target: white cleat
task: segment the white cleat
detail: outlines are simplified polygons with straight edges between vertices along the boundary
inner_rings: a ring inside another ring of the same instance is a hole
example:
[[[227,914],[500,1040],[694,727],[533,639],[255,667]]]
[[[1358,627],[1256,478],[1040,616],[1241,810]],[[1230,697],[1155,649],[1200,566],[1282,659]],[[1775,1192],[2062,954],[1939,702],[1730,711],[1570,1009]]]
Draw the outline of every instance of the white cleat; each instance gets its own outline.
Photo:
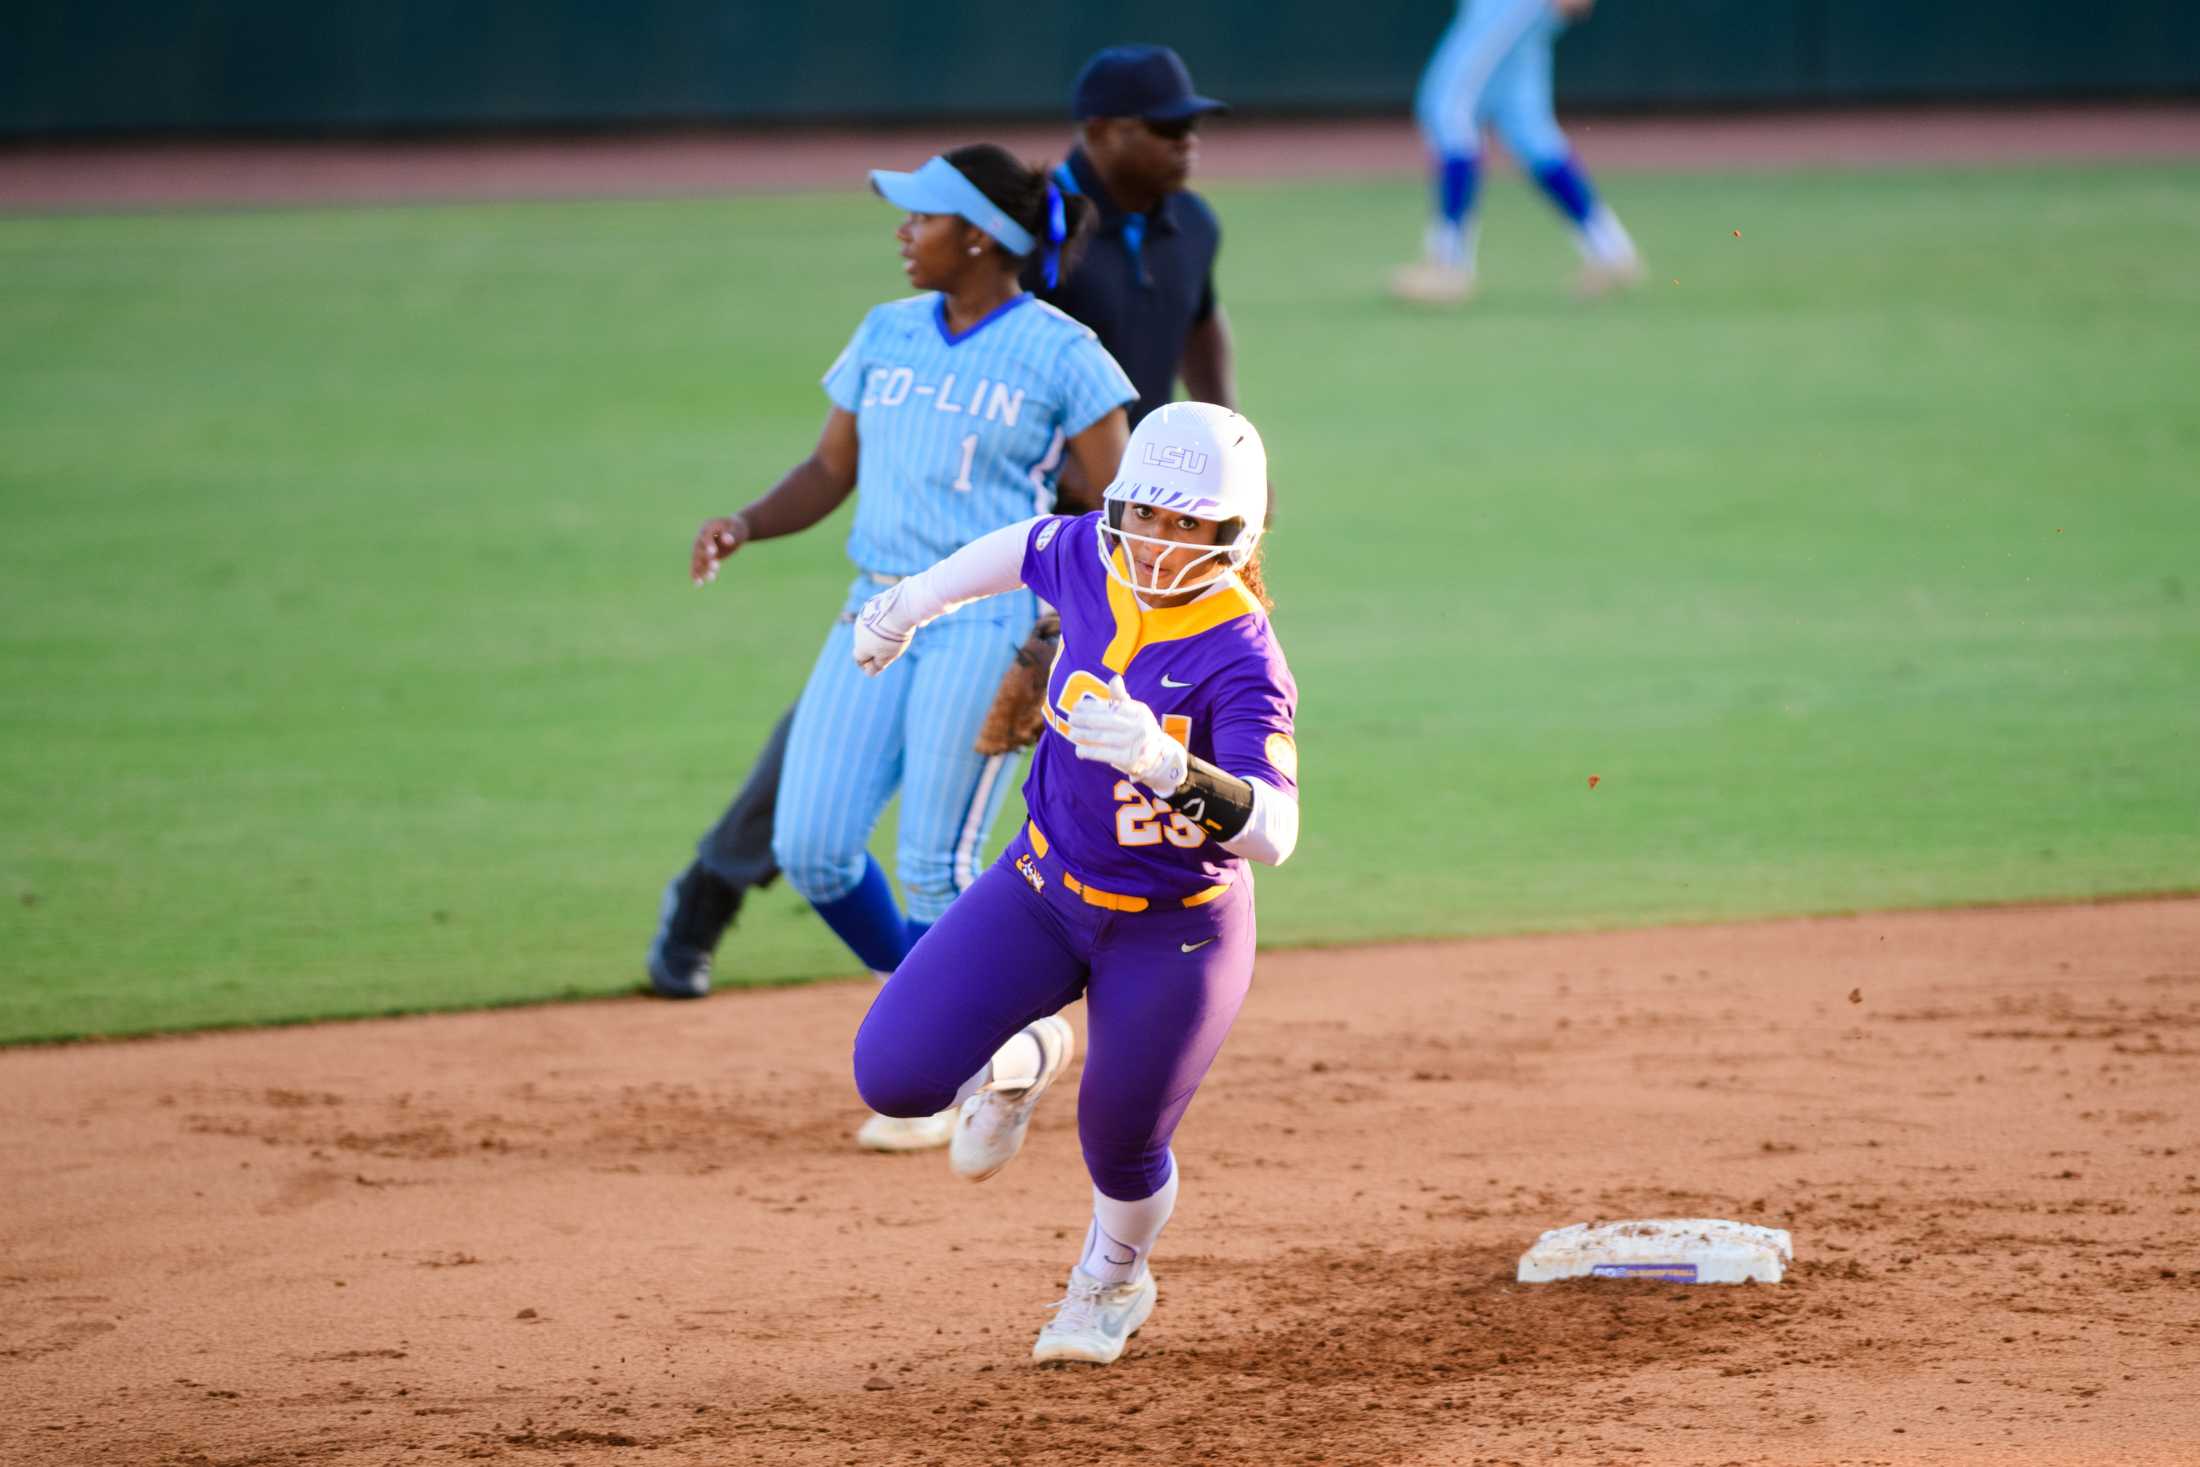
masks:
[[[1123,1354],[1130,1337],[1148,1320],[1157,1299],[1157,1285],[1149,1269],[1137,1279],[1126,1284],[1105,1285],[1073,1267],[1064,1299],[1055,1304],[1056,1317],[1040,1331],[1032,1351],[1036,1362],[1075,1361],[1097,1364],[1111,1364]]]
[[[1447,265],[1431,261],[1422,261],[1400,267],[1391,275],[1391,294],[1398,299],[1424,305],[1455,305],[1465,302],[1473,293],[1476,281],[1473,270],[1461,265]]]
[[[1594,299],[1624,291],[1640,284],[1646,276],[1645,266],[1639,257],[1631,255],[1619,259],[1585,264],[1577,279],[1576,292],[1581,299]]]
[[[957,1112],[951,1109],[931,1116],[904,1118],[873,1114],[859,1129],[855,1138],[859,1146],[877,1152],[908,1152],[934,1149],[947,1144],[954,1129]]]
[[[1075,1049],[1074,1030],[1059,1016],[1047,1016],[1025,1027],[1041,1047],[1042,1063],[1036,1079],[1012,1089],[983,1088],[964,1101],[952,1132],[950,1166],[957,1175],[979,1182],[995,1174],[1018,1154],[1039,1099],[1068,1065]]]

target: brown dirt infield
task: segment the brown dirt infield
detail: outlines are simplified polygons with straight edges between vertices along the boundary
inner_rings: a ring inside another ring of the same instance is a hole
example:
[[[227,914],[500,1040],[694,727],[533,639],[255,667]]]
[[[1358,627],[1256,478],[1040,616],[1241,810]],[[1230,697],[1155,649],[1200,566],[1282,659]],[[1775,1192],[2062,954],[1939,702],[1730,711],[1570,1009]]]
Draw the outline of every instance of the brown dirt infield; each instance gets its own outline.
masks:
[[[1086,1196],[1067,1091],[1049,1099],[1025,1158],[979,1189],[951,1178],[940,1158],[859,1155],[845,1053],[867,985],[724,994],[698,1006],[632,1001],[0,1053],[0,1464],[267,1467],[290,1463],[1172,1463],[2188,1463],[2200,1460],[2200,900],[1853,918],[1264,956],[1253,999],[1180,1138],[1186,1195],[1157,1260],[1163,1304],[1124,1362],[1106,1371],[1031,1368],[1023,1357],[1082,1228]],[[0,210],[842,188],[867,163],[931,150],[942,138],[905,134],[379,144],[190,144],[0,149]],[[1594,167],[1782,167],[2200,154],[2200,108],[2167,106],[1573,123]],[[1799,1268],[1776,1288],[1511,1284],[1511,1262],[1542,1228],[1593,1217],[1709,1214],[1792,1227]],[[1214,130],[1206,180],[1411,170],[1417,150],[1401,123]],[[1035,157],[1060,147],[1050,127],[1005,136]]]
[[[998,141],[1031,158],[1058,157],[1070,134],[1067,124],[966,124],[877,132],[834,130],[352,141],[178,141],[0,145],[0,211],[25,211],[583,197],[652,197],[857,188],[870,166],[901,166],[946,147],[980,138]],[[1884,108],[1826,112],[1567,118],[1569,133],[1593,169],[1862,167],[2200,156],[2200,102],[2137,105],[2040,105],[1994,108]],[[1421,167],[1422,150],[1409,121],[1399,118],[1300,122],[1218,121],[1203,134],[1199,178],[1203,182],[1411,173]]]
[[[1068,1090],[1049,1097],[1024,1158],[982,1187],[953,1179],[941,1158],[860,1155],[845,1054],[867,985],[727,993],[693,1006],[642,1000],[0,1053],[0,1461],[14,1464],[743,1463],[2174,1463],[2200,1461],[2200,899],[1886,916],[1265,955],[1251,1003],[1179,1138],[1186,1190],[1157,1261],[1162,1307],[1118,1367],[1035,1369],[1024,1357],[1082,1229],[1086,1197]],[[1782,1286],[1513,1285],[1511,1262],[1542,1228],[1593,1217],[1704,1214],[1792,1227],[1799,1267]]]

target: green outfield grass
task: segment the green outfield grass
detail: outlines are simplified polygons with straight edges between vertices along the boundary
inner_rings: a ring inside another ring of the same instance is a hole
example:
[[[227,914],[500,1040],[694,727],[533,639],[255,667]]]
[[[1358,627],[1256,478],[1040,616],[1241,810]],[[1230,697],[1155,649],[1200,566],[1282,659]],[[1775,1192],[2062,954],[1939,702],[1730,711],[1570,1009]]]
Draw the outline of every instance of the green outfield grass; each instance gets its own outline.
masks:
[[[1570,300],[1564,240],[1517,184],[1492,187],[1482,300],[1463,315],[1416,315],[1383,300],[1380,281],[1419,226],[1408,182],[1217,190],[1246,404],[1269,438],[1281,504],[1269,577],[1304,699],[1305,838],[1291,867],[1261,877],[1264,939],[1276,946],[2200,887],[2200,402],[2193,343],[2200,340],[2200,167],[2165,166],[1609,179],[1655,270],[1635,297],[1587,309]],[[801,681],[846,577],[836,527],[746,553],[705,593],[682,574],[692,524],[745,499],[808,449],[825,404],[814,383],[868,304],[901,291],[884,205],[857,197],[0,220],[0,1041],[620,992],[636,980],[660,890]],[[762,981],[850,971],[852,965],[783,885],[757,902],[729,947],[725,975]]]

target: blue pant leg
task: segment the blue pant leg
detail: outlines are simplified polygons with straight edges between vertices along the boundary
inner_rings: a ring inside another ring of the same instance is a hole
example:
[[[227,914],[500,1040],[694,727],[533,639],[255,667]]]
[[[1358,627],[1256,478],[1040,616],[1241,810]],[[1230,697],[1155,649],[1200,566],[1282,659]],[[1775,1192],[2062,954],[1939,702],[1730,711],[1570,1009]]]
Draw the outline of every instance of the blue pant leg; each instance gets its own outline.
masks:
[[[1577,245],[1587,259],[1607,267],[1627,266],[1635,262],[1635,245],[1610,210],[1602,205],[1591,182],[1574,157],[1569,142],[1557,123],[1552,98],[1552,52],[1561,29],[1555,19],[1529,35],[1505,62],[1491,83],[1490,102],[1492,119],[1509,148],[1548,199],[1575,230]]]
[[[1035,600],[1025,592],[981,602],[923,628],[903,661],[914,663],[906,706],[906,730],[897,865],[909,918],[918,923],[934,922],[985,869],[981,847],[1020,764],[1018,755],[978,755],[972,747],[995,695],[1037,613]]]
[[[1549,13],[1528,29],[1502,58],[1488,81],[1481,110],[1524,169],[1532,174],[1569,159],[1570,145],[1556,120],[1553,91],[1553,53],[1561,27],[1555,15]]]
[[[902,774],[903,711],[913,671],[899,662],[872,678],[853,661],[853,626],[842,621],[829,632],[799,702],[789,732],[774,821],[773,854],[792,887],[813,904],[826,904],[848,895],[863,880],[871,831]]]
[[[1479,139],[1469,110],[1463,127],[1451,103],[1451,81],[1466,43],[1465,16],[1463,11],[1443,33],[1418,83],[1414,103],[1415,121],[1430,152],[1438,157],[1472,155],[1478,151]]]
[[[1257,935],[1250,881],[1204,907],[1122,915],[1109,924],[1096,953],[1086,995],[1089,1041],[1077,1112],[1080,1136],[1089,1173],[1100,1192],[1119,1201],[1136,1201],[1153,1195],[1169,1181],[1169,1144],[1194,1094],[1212,1065],[1250,988]]]
[[[1416,95],[1415,114],[1431,152],[1440,157],[1474,156],[1479,150],[1479,131],[1491,78],[1521,39],[1553,16],[1550,0],[1471,0],[1446,32],[1423,75]]]
[[[992,867],[925,933],[877,995],[855,1038],[853,1056],[856,1085],[866,1104],[882,1114],[907,1117],[937,1114],[1007,1039],[1031,1021],[1057,1011],[1078,997],[1087,977],[1086,944],[1005,861]]]

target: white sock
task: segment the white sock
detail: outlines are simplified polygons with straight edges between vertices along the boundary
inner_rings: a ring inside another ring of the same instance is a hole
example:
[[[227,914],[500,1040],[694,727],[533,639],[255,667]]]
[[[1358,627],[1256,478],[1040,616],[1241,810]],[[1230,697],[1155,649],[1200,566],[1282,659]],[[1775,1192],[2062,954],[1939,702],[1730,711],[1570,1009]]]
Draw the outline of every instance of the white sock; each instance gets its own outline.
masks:
[[[1635,261],[1637,254],[1633,241],[1616,216],[1607,206],[1599,203],[1592,211],[1588,219],[1577,233],[1577,247],[1585,259],[1600,265],[1626,265]]]
[[[1447,268],[1472,269],[1475,249],[1475,230],[1470,226],[1455,224],[1440,219],[1431,222],[1424,239],[1424,255],[1427,262]]]
[[[990,1061],[976,1072],[958,1089],[954,1103],[958,1107],[972,1095],[989,1088],[1012,1091],[1026,1089],[1039,1078],[1044,1062],[1044,1053],[1037,1039],[1028,1028],[1019,1031],[998,1049]]]
[[[966,1100],[984,1090],[991,1079],[991,1063],[982,1067],[964,1082],[959,1088],[950,1104],[949,1109],[959,1110]]]
[[[989,1083],[997,1090],[1014,1090],[1028,1088],[1039,1076],[1044,1063],[1044,1054],[1038,1040],[1027,1027],[1014,1035],[996,1051],[988,1066]]]
[[[1104,1284],[1122,1284],[1138,1278],[1145,1270],[1152,1249],[1173,1211],[1179,1189],[1179,1172],[1171,1152],[1169,1179],[1158,1192],[1147,1198],[1134,1201],[1116,1200],[1094,1189],[1094,1214],[1077,1268],[1086,1275]]]

